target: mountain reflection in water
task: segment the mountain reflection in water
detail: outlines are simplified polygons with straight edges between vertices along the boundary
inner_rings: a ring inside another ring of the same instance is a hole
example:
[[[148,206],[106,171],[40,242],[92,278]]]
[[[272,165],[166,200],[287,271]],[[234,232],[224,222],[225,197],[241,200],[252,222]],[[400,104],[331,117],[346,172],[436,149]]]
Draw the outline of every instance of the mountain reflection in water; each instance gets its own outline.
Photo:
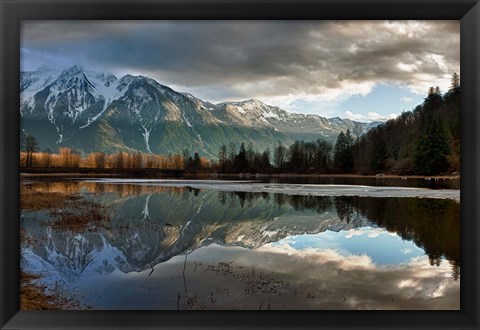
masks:
[[[31,272],[44,274],[42,281],[48,285],[61,281],[66,283],[65,290],[82,293],[81,303],[96,308],[157,309],[197,308],[218,309],[258,309],[263,300],[262,308],[282,309],[459,309],[460,245],[460,203],[447,199],[358,197],[354,196],[303,196],[257,192],[232,192],[149,185],[115,184],[74,181],[26,183],[27,188],[41,192],[58,192],[69,195],[77,194],[108,207],[111,220],[107,227],[95,230],[87,229],[82,232],[52,227],[49,210],[22,211],[22,228],[30,239],[24,243],[22,269]]]

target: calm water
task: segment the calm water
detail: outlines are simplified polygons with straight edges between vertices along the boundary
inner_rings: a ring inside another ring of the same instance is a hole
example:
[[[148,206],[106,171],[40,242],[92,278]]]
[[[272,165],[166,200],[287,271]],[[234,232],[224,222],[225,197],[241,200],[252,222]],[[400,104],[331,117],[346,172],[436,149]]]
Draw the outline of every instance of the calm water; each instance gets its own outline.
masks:
[[[298,176],[256,177],[254,174],[249,176],[243,176],[243,179],[248,179],[258,180],[262,182],[275,183],[298,184],[331,184],[354,185],[379,186],[410,187],[415,187],[433,189],[460,189],[460,178],[427,178],[397,177],[361,177],[349,176],[343,177],[321,176]],[[238,180],[238,177],[233,177],[225,176],[224,179],[231,180]]]
[[[33,192],[59,192],[63,194],[83,196],[61,209],[63,213],[81,214],[92,203],[99,203],[107,214],[108,224],[99,228],[89,227],[71,228],[53,225],[59,218],[59,209],[21,212],[21,224],[27,238],[22,247],[22,270],[43,275],[40,282],[80,301],[81,308],[112,309],[460,309],[460,202],[447,198],[386,197],[344,196],[292,194],[287,186],[282,186],[286,193],[246,191],[225,191],[216,186],[201,188],[166,186],[150,182],[112,183],[107,181],[89,182],[78,180],[63,180],[58,182],[36,181],[23,182]]]

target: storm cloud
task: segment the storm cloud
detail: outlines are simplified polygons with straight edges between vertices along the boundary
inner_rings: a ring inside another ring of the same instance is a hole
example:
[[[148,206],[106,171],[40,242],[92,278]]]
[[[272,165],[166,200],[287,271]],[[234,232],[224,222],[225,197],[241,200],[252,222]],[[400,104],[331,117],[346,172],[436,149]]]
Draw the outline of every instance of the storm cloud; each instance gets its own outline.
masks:
[[[447,88],[451,74],[460,70],[460,21],[215,21],[31,21],[23,23],[21,44],[22,70],[32,70],[41,65],[55,66],[61,68],[76,64],[121,75],[128,73],[151,76],[163,84],[192,93],[209,101],[239,100],[252,97],[286,107],[299,100],[306,102],[341,100],[352,95],[368,95],[377,84],[387,84],[404,87],[414,93],[424,95],[429,86],[438,85],[443,89]]]

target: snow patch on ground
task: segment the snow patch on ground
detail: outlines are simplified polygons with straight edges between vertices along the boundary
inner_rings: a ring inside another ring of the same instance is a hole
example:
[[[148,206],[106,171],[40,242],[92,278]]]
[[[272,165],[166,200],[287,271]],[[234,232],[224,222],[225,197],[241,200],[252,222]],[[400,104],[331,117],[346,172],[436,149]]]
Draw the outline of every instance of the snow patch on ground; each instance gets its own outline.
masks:
[[[443,189],[435,190],[423,188],[418,188],[375,186],[343,185],[315,184],[277,184],[242,181],[198,180],[175,180],[153,179],[128,179],[106,178],[104,179],[90,179],[85,181],[90,182],[117,184],[133,184],[184,187],[222,191],[253,192],[258,192],[281,193],[289,195],[335,196],[385,197],[408,197],[442,199],[450,199],[460,202],[460,190],[456,189]]]
[[[246,112],[242,107],[238,106],[236,108],[239,113],[245,114]]]
[[[149,139],[151,128],[149,129],[140,122],[143,129],[144,129],[144,133],[142,133],[143,136],[145,141],[146,147],[146,151],[147,149],[148,153],[152,153],[152,152],[149,145]]]

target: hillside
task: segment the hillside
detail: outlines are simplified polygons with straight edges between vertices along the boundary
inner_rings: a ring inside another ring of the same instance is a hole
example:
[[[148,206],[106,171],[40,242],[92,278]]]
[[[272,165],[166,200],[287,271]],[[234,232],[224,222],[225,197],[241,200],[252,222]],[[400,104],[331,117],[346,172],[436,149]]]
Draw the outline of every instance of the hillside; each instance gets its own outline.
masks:
[[[424,102],[411,111],[403,112],[400,116],[374,128],[364,135],[353,145],[351,150],[355,159],[355,170],[360,173],[383,172],[430,175],[455,172],[460,172],[460,136],[461,131],[460,88],[458,75],[454,74],[452,78],[452,85],[449,91],[442,94],[438,88],[431,88]]]
[[[108,73],[94,72],[78,66],[59,72],[42,67],[34,71],[21,73],[20,89],[21,106],[20,110],[22,132],[34,136],[38,141],[40,149],[48,148],[55,152],[60,147],[68,147],[86,153],[97,151],[114,154],[119,151],[166,154],[171,153],[180,153],[185,149],[210,158],[215,157],[222,144],[251,142],[257,150],[271,149],[277,141],[288,145],[299,139],[311,141],[321,138],[333,143],[340,132],[357,127],[364,133],[380,123],[360,123],[345,119],[335,118],[329,119],[316,115],[308,115],[288,112],[253,99],[240,102],[226,102],[215,104],[201,100],[190,94],[178,92],[148,77],[127,75],[120,78]]]

